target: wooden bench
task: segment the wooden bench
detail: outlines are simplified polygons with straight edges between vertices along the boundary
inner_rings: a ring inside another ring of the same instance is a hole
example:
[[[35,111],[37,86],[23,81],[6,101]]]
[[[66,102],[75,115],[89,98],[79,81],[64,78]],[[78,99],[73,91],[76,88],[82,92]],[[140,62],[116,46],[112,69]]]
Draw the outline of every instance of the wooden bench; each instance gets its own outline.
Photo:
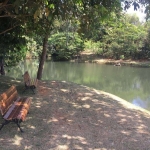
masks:
[[[32,90],[35,95],[35,91],[34,91],[37,87],[38,83],[38,79],[31,79],[29,75],[28,71],[26,71],[23,76],[25,87],[24,91],[22,92],[25,92],[25,90],[30,89]]]
[[[2,116],[4,120],[4,121],[1,126],[0,129],[0,130],[2,129],[4,125],[6,125],[11,122],[12,122],[16,123],[22,133],[23,131],[20,126],[20,123],[25,120],[26,117],[29,110],[29,109],[31,102],[31,98],[25,97],[19,97],[18,93],[15,86],[11,86],[7,91],[0,95],[0,111]]]

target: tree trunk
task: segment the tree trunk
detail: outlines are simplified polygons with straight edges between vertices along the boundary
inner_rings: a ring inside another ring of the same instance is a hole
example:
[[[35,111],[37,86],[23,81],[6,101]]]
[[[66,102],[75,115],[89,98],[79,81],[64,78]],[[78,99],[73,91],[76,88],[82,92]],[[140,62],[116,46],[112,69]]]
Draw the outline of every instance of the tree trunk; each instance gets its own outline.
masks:
[[[45,60],[46,59],[47,49],[48,39],[48,35],[46,35],[43,40],[43,49],[40,59],[39,67],[38,68],[37,79],[41,80],[42,76],[43,69]]]
[[[3,57],[0,57],[0,73],[1,75],[5,75],[4,64],[4,62]]]

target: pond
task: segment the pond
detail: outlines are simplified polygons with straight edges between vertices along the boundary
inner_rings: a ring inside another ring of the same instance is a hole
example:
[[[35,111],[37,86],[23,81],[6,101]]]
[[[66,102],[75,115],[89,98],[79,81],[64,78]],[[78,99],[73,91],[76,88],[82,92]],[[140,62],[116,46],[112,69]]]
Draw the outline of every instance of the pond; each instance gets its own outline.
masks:
[[[102,65],[94,63],[82,63],[60,62],[56,62],[46,61],[44,67],[42,80],[63,80],[72,82],[85,85],[100,90],[111,93],[124,99],[133,104],[137,106],[139,106],[150,111],[150,69],[148,68],[141,68],[122,66]],[[32,78],[36,77],[36,75],[38,67],[38,62],[34,60],[25,60],[27,61],[21,63],[17,66],[10,69],[10,73],[6,71],[6,75],[9,76],[16,78],[22,79],[22,75],[27,69]]]

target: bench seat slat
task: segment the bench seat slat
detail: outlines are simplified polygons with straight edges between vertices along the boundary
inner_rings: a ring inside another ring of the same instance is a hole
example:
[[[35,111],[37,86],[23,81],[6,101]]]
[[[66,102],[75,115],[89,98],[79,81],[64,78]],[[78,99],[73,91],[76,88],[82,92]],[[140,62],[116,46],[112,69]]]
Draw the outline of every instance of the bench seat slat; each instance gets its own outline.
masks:
[[[20,121],[20,118],[23,122],[24,121],[26,117],[30,107],[31,101],[31,99],[30,98],[27,98],[23,99],[23,100],[21,112],[20,110],[18,115],[17,113],[17,119],[19,119]]]
[[[13,103],[7,112],[4,116],[3,118],[5,119],[8,118],[8,117],[14,109],[15,107],[15,102],[14,105]],[[20,99],[20,98],[19,96],[16,101],[17,103]]]
[[[31,102],[30,98],[20,98],[18,99],[17,99],[8,111],[4,116],[3,118],[6,120],[10,120],[17,119],[24,121],[28,112],[30,105]]]
[[[28,99],[28,101],[25,101],[27,102],[23,104],[22,107],[22,108],[19,112],[19,114],[17,114],[17,119],[20,120],[24,121],[26,119],[27,113],[28,113],[31,101],[31,100]]]

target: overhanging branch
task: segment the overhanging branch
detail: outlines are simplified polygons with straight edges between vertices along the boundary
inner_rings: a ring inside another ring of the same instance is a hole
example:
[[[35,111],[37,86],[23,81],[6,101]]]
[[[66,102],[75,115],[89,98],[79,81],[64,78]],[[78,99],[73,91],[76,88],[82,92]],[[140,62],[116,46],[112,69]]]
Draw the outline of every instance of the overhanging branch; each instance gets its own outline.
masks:
[[[4,15],[0,16],[0,18],[11,17],[16,17],[18,15]]]
[[[7,4],[9,0],[5,0],[4,2],[0,3],[0,7],[2,5],[6,5]]]
[[[0,35],[5,33],[13,29],[18,26],[20,26],[18,25],[20,24],[16,25],[0,33]]]
[[[25,15],[19,16],[20,15],[15,15],[9,14],[11,15],[1,15],[0,18],[9,17],[17,18],[18,17],[18,18],[21,17],[26,17],[31,16],[33,15]]]

